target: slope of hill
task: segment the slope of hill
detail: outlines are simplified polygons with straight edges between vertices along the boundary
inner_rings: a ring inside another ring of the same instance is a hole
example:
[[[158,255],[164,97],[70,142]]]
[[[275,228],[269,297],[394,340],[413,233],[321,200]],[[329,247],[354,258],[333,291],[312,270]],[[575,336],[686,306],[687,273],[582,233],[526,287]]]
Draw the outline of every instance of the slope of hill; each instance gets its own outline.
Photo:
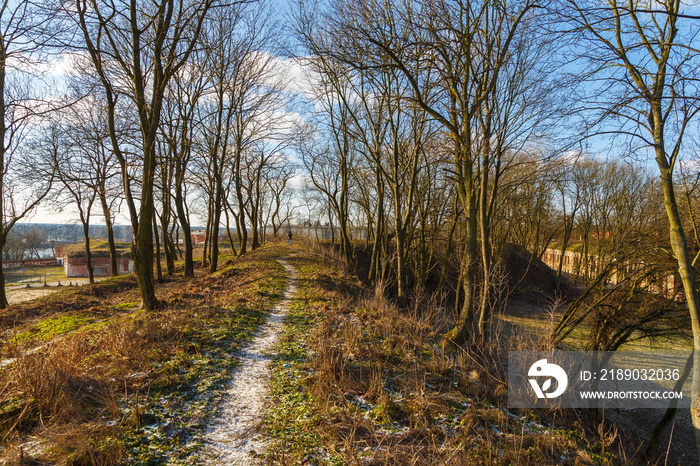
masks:
[[[229,264],[215,274],[186,281],[175,276],[157,287],[157,294],[164,304],[162,311],[152,312],[139,311],[138,293],[134,277],[130,275],[104,281],[95,285],[65,290],[46,298],[13,307],[0,313],[2,345],[0,349],[0,433],[3,439],[0,460],[2,464],[174,464],[196,455],[202,445],[201,434],[237,362],[236,352],[255,332],[286,282],[285,272],[273,259],[282,254],[279,247],[271,246],[249,254],[240,259],[221,258]]]
[[[556,272],[531,253],[521,246],[513,244],[506,244],[502,261],[507,279],[510,300],[527,302],[534,304],[551,304],[558,296],[568,300],[573,299],[577,294],[576,288],[564,277],[562,277],[559,290],[556,289]]]
[[[438,313],[426,303],[416,308],[400,310],[362,286],[356,277],[344,273],[337,251],[322,246],[310,247],[288,261],[300,271],[299,294],[292,307],[273,368],[272,396],[265,429],[275,441],[263,458],[273,464],[427,464],[587,464],[616,463],[629,456],[626,448],[631,444],[621,431],[615,438],[609,436],[611,425],[601,425],[601,436],[594,428],[588,429],[580,412],[569,410],[550,412],[507,409],[505,362],[507,348],[486,348],[476,360],[475,353],[444,346],[433,319]]]
[[[306,243],[288,262],[298,270],[297,291],[290,299],[290,311],[273,360],[270,397],[263,416],[269,447],[256,455],[259,461],[275,464],[589,464],[624,462],[637,445],[608,424],[589,425],[577,411],[508,411],[504,360],[507,348],[491,347],[475,352],[443,345],[434,318],[438,315],[429,303],[400,311],[347,274],[328,250]],[[158,287],[158,296],[166,304],[160,312],[139,311],[134,277],[122,277],[11,308],[0,315],[3,325],[0,374],[3,446],[0,459],[8,464],[197,464],[202,461],[205,434],[237,365],[239,349],[249,340],[278,298],[288,279],[274,259],[292,251],[286,246],[271,243],[241,258],[230,259],[218,273],[188,281],[175,277]]]

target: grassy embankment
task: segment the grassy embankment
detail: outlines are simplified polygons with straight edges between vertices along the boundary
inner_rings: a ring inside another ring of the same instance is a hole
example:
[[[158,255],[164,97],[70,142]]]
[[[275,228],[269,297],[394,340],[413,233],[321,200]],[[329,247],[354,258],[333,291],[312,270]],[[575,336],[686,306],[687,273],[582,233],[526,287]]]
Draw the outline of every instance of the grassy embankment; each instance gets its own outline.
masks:
[[[600,432],[586,430],[573,411],[541,412],[507,410],[505,378],[502,367],[485,367],[460,351],[444,350],[427,316],[432,314],[428,308],[399,311],[382,299],[371,295],[355,278],[340,271],[339,261],[322,249],[312,252],[310,246],[289,262],[300,270],[299,292],[293,303],[279,348],[280,354],[273,363],[272,394],[266,429],[276,440],[266,455],[270,462],[282,464],[541,464],[595,464],[625,460],[626,452],[617,450],[621,436],[603,428]],[[512,337],[513,346],[532,344]],[[492,349],[506,354],[508,348]]]
[[[149,312],[138,309],[139,294],[133,276],[117,277],[95,285],[65,290],[33,302],[14,306],[0,314],[2,325],[0,356],[4,364],[0,372],[0,464],[192,464],[196,461],[202,431],[237,362],[234,354],[253,334],[267,312],[279,298],[286,282],[286,273],[273,259],[288,252],[286,246],[270,245],[236,260],[222,256],[222,269],[215,274],[186,281],[175,276],[157,287],[157,294],[165,305],[161,311]]]

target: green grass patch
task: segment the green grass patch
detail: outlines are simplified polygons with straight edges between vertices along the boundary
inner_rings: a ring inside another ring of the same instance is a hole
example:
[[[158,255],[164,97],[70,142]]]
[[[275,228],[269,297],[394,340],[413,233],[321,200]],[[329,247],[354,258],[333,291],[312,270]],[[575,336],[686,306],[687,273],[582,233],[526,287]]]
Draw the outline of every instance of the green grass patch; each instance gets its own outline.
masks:
[[[55,318],[43,320],[37,324],[38,330],[38,335],[45,340],[49,340],[58,335],[60,335],[76,329],[86,324],[90,323],[95,319],[74,315],[76,316],[60,316]]]
[[[64,315],[39,321],[35,327],[15,335],[10,341],[11,344],[16,344],[35,339],[49,341],[57,336],[73,331],[90,323],[94,322],[94,318],[77,315]]]
[[[140,303],[137,301],[133,301],[135,302],[130,302],[118,303],[115,307],[118,309],[126,309],[133,308],[139,306]]]
[[[319,421],[316,411],[314,398],[308,389],[309,377],[311,373],[311,359],[307,338],[312,330],[319,322],[318,316],[306,306],[315,299],[307,275],[301,272],[302,280],[293,299],[280,339],[276,349],[277,353],[271,365],[270,406],[266,413],[266,432],[276,440],[275,444],[266,454],[267,458],[284,459],[294,461],[305,458],[308,464],[319,464],[320,459],[328,457],[316,428]]]

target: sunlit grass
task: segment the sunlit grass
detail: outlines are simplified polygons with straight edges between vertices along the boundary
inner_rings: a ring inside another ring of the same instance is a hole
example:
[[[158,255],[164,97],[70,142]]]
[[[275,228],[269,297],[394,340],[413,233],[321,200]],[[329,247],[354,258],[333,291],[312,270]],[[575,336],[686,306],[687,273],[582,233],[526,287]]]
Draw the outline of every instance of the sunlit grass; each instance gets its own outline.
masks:
[[[231,262],[212,275],[200,271],[194,280],[173,279],[155,289],[164,305],[159,311],[139,310],[138,291],[133,277],[122,277],[92,286],[76,288],[13,308],[5,335],[14,337],[12,341],[5,341],[1,351],[13,359],[0,374],[0,385],[12,388],[3,393],[0,434],[6,438],[0,451],[0,462],[19,458],[23,435],[29,433],[37,446],[31,453],[24,447],[24,460],[50,464],[194,464],[202,444],[201,435],[238,362],[237,353],[253,336],[269,311],[279,299],[287,282],[286,271],[273,259],[289,252],[288,248],[269,245],[240,257],[228,258]]]

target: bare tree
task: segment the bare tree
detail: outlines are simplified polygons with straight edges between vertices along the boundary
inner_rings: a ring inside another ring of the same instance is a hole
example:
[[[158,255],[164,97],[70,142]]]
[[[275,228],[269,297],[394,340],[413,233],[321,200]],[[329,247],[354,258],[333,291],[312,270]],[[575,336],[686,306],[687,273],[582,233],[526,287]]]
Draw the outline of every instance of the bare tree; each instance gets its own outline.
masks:
[[[293,198],[294,192],[289,183],[296,173],[296,166],[292,164],[289,158],[285,156],[281,156],[272,162],[272,165],[264,180],[269,192],[268,200],[269,204],[267,208],[269,218],[273,231],[273,236],[277,236],[280,229],[291,220],[294,210]]]
[[[2,215],[0,227],[0,253],[5,246],[9,233],[15,224],[33,211],[50,190],[53,173],[46,173],[39,177],[37,172],[30,168],[36,165],[32,160],[33,152],[27,148],[27,133],[36,121],[32,121],[39,110],[47,111],[46,106],[40,109],[36,88],[31,83],[33,76],[27,70],[32,59],[39,51],[37,37],[47,18],[40,16],[33,3],[28,1],[10,2],[5,1],[0,6],[0,215]],[[5,292],[3,270],[0,262],[0,309],[6,308],[8,304]]]
[[[566,164],[559,161],[547,161],[548,157],[543,157],[535,151],[520,154],[514,162],[516,168],[505,172],[501,180],[501,192],[498,209],[501,218],[497,219],[496,236],[502,237],[501,241],[517,244],[532,251],[534,256],[540,258],[561,229],[561,222],[557,222],[555,217],[561,214],[555,209],[556,192],[559,186],[566,182],[569,170]]]
[[[261,191],[264,187],[261,177],[266,170],[271,157],[287,142],[280,139],[282,121],[278,115],[288,100],[283,92],[284,73],[279,66],[275,53],[277,49],[277,24],[271,4],[261,2],[219,11],[208,24],[202,37],[203,47],[210,52],[207,73],[211,83],[208,104],[202,106],[200,112],[203,123],[200,127],[204,152],[203,180],[202,187],[209,191],[209,212],[207,224],[210,262],[209,268],[212,272],[217,268],[219,231],[223,212],[228,219],[230,212],[236,220],[240,255],[248,250],[248,227],[252,228],[251,249],[260,245]],[[232,204],[236,205],[237,211],[230,210]],[[233,195],[234,203],[227,197]]]
[[[683,152],[683,143],[687,130],[700,110],[700,92],[698,85],[700,62],[697,21],[685,20],[679,0],[668,0],[655,3],[653,7],[633,2],[620,2],[613,0],[603,5],[587,1],[569,0],[569,9],[561,10],[580,45],[580,51],[589,68],[588,73],[600,86],[599,98],[583,102],[588,108],[597,110],[596,122],[613,117],[616,128],[597,127],[601,132],[621,136],[628,144],[629,152],[639,158],[648,154],[654,158],[658,167],[663,195],[663,203],[668,217],[671,252],[677,263],[691,317],[694,340],[695,358],[693,375],[691,416],[695,430],[696,450],[700,456],[700,291],[691,253],[676,197],[674,171]]]
[[[154,188],[156,168],[156,144],[165,94],[170,80],[186,63],[195,47],[206,16],[210,9],[218,5],[217,0],[189,1],[167,0],[145,3],[135,1],[114,3],[97,0],[78,0],[65,6],[64,11],[78,25],[82,35],[82,43],[76,45],[88,53],[95,71],[104,89],[107,104],[108,122],[114,153],[121,167],[124,190],[133,230],[132,255],[144,309],[156,309],[159,305],[153,282],[153,246]],[[141,138],[140,145],[142,164],[139,189],[140,203],[137,207],[133,181],[129,172],[134,156],[124,151],[118,142],[115,118],[117,99],[129,98],[137,113]]]
[[[169,85],[170,87],[165,104],[172,118],[165,121],[162,130],[162,137],[167,143],[166,163],[172,164],[174,194],[163,192],[163,196],[172,195],[175,206],[178,222],[182,231],[185,252],[184,277],[189,278],[194,277],[193,247],[191,233],[191,225],[187,203],[187,193],[188,177],[193,151],[195,128],[199,123],[196,117],[200,98],[204,95],[208,85],[208,75],[201,68],[206,66],[206,52],[198,52],[192,61],[194,70],[185,67],[175,74]]]
[[[89,232],[92,209],[98,196],[99,184],[90,158],[81,149],[87,146],[75,144],[71,144],[71,139],[68,135],[68,127],[53,121],[51,125],[44,133],[44,138],[39,142],[45,155],[45,159],[50,163],[52,169],[56,174],[57,185],[56,189],[57,193],[53,201],[61,205],[72,206],[77,210],[82,227],[87,271],[90,284],[95,283]]]
[[[6,240],[2,253],[2,260],[23,260],[26,255],[26,245],[21,234],[15,230],[11,230],[8,234]]]
[[[33,257],[37,259],[41,259],[39,249],[44,242],[45,241],[45,237],[42,231],[35,227],[33,227],[23,234],[23,241],[27,249],[29,254],[29,258]]]
[[[501,175],[510,168],[513,155],[525,147],[525,143],[548,116],[548,111],[542,112],[545,93],[540,85],[547,82],[542,66],[548,45],[537,32],[536,2],[519,1],[496,5],[488,2],[458,2],[436,1],[416,4],[412,2],[394,3],[336,2],[320,22],[330,40],[322,52],[362,73],[387,68],[405,81],[409,91],[403,93],[402,100],[419,108],[440,125],[450,138],[452,156],[450,169],[462,211],[464,255],[461,277],[463,304],[455,326],[445,337],[460,344],[473,335],[477,341],[484,337],[491,314],[494,245],[491,240],[491,222],[494,214]],[[307,24],[314,24],[313,18],[303,11],[300,15],[301,30]],[[472,331],[477,315],[476,332]]]
[[[100,98],[99,86],[90,75],[83,71],[82,73],[73,77],[72,86],[76,95],[75,102],[58,113],[62,130],[63,144],[69,154],[74,154],[85,164],[84,173],[73,180],[83,182],[96,191],[105,223],[110,254],[110,267],[112,276],[118,276],[116,244],[113,225],[115,215],[118,211],[122,200],[119,184],[120,169],[111,145],[104,99]],[[119,140],[124,144],[128,141],[129,128],[125,126],[126,114],[120,120]],[[61,160],[57,160],[57,169],[61,168]],[[69,165],[73,163],[74,159],[67,159]],[[69,166],[65,174],[75,168]],[[84,92],[81,88],[86,86],[89,90]]]

